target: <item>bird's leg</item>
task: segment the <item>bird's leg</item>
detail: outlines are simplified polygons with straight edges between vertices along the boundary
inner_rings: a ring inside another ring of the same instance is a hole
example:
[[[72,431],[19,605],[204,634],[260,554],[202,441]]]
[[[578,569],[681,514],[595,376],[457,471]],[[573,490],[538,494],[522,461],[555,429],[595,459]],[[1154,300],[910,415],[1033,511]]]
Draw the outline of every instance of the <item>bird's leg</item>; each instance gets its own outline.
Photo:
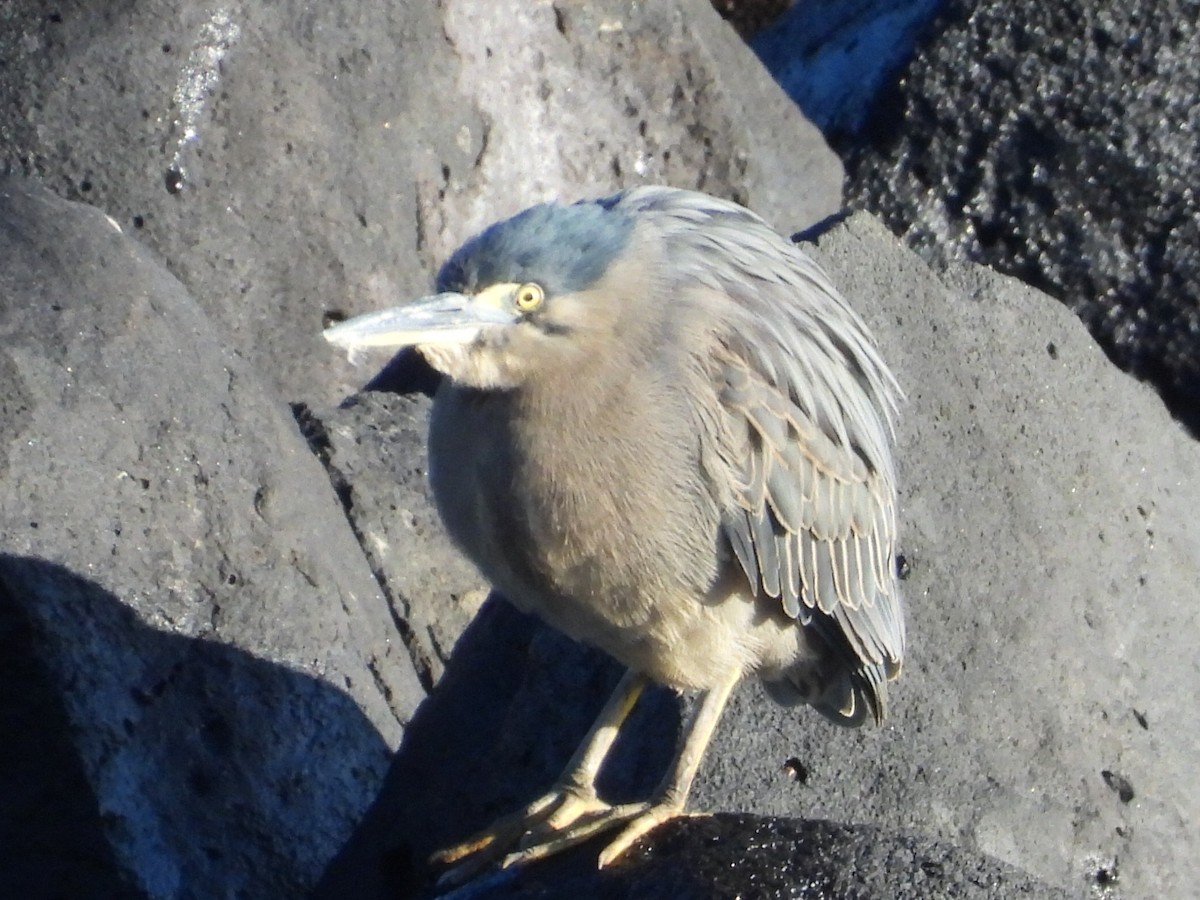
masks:
[[[638,839],[660,824],[683,813],[688,794],[705,752],[732,690],[739,679],[735,676],[706,693],[685,729],[673,766],[661,783],[652,802],[636,805],[637,809],[628,817],[624,829],[602,851],[598,859],[598,867],[603,868],[617,859]]]
[[[431,858],[435,864],[452,864],[471,856],[477,858],[443,875],[443,881],[462,882],[516,845],[525,835],[542,836],[542,841],[522,853],[553,844],[553,848],[529,857],[539,858],[585,840],[586,836],[565,844],[548,837],[556,834],[584,817],[605,814],[612,809],[598,798],[595,788],[596,776],[623,723],[647,684],[645,676],[632,671],[627,671],[553,788],[546,794],[514,813],[504,817],[460,844],[441,850]],[[512,857],[522,855],[518,852],[505,859],[505,865],[518,861]]]
[[[737,678],[732,676],[726,683],[706,693],[684,729],[674,763],[656,791],[653,800],[614,806],[606,805],[592,794],[592,805],[585,810],[586,815],[574,814],[567,822],[555,826],[554,834],[536,843],[528,844],[503,860],[502,866],[531,862],[576,845],[606,831],[624,826],[615,839],[605,847],[598,859],[598,867],[602,868],[614,861],[638,839],[659,824],[681,814],[692,783],[710,739]]]

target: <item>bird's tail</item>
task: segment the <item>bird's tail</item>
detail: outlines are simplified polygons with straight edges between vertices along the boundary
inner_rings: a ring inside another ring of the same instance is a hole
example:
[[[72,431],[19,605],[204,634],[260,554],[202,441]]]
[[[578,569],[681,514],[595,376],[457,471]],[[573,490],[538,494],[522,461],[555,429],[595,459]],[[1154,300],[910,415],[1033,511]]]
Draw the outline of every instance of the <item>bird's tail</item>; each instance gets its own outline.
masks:
[[[885,665],[866,666],[852,671],[839,667],[829,667],[829,671],[815,671],[810,663],[783,671],[779,679],[763,682],[768,693],[775,701],[785,705],[807,703],[834,723],[846,727],[862,726],[869,714],[876,724],[880,724],[887,715],[887,682],[891,673]]]

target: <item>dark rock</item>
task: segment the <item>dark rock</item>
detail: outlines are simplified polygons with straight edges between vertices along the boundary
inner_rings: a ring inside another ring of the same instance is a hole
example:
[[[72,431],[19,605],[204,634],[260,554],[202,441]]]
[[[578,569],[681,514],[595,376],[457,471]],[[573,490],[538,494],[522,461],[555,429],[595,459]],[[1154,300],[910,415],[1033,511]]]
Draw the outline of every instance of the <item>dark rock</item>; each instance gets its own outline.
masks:
[[[409,656],[431,684],[465,620],[455,603],[466,570],[405,579],[430,559],[398,543],[434,535],[427,504],[388,519],[398,489],[423,502],[420,464],[403,469],[416,430],[371,405],[317,415],[362,382],[319,338],[324,321],[421,293],[448,250],[485,222],[540,198],[598,193],[641,181],[667,181],[732,195],[805,224],[837,208],[841,164],[708,7],[677,2],[632,7],[616,1],[578,5],[242,3],[234,9],[189,0],[77,4],[54,12],[30,0],[15,0],[0,10],[0,168],[30,174],[61,194],[102,207],[111,220],[10,184],[5,209],[0,411],[0,504],[12,622],[28,622],[15,670],[45,671],[45,691],[19,695],[4,714],[22,722],[39,696],[58,697],[63,716],[45,715],[46,743],[73,804],[46,806],[45,781],[0,824],[26,874],[57,866],[41,885],[185,896],[190,892],[294,896],[314,877],[368,798],[421,692]],[[312,461],[282,403],[266,399],[260,381],[285,399],[322,449],[329,475]],[[184,768],[168,748],[188,758],[222,747],[228,766]],[[30,850],[39,843],[93,862],[71,868]],[[174,279],[115,230],[119,223],[167,262]],[[75,836],[46,836],[37,822],[78,820]],[[359,549],[342,513],[349,513],[368,554]],[[389,610],[370,574],[386,579]]]
[[[762,62],[806,116],[830,138],[851,147],[870,116],[882,89],[892,83],[919,46],[931,19],[945,0],[807,0],[793,4],[786,13],[751,38],[751,45]]]
[[[573,642],[493,596],[462,636],[441,682],[410,725],[410,736],[398,753],[385,786],[362,826],[323,878],[316,897],[358,898],[413,895],[430,887],[438,874],[426,862],[432,852],[489,824],[492,819],[542,794],[566,763],[620,676],[620,666],[604,655]],[[633,800],[651,791],[667,767],[680,720],[678,699],[667,690],[654,687],[638,705],[613,749],[613,764],[602,784],[610,796]]]
[[[1078,314],[1117,364],[1155,385],[1174,414],[1200,434],[1200,204],[1195,188],[1200,68],[1196,51],[1200,27],[1194,2],[1115,3],[1102,0],[1038,3],[949,2],[933,37],[924,43],[894,87],[882,94],[868,120],[865,145],[857,136],[846,143],[849,170],[848,201],[871,210],[928,259],[971,259],[1016,276],[1063,301]]]
[[[865,314],[910,396],[901,416],[902,529],[913,648],[885,728],[839,731],[808,712],[777,707],[752,683],[734,693],[693,792],[692,809],[871,823],[883,832],[957,844],[983,860],[996,857],[1080,897],[1119,880],[1134,896],[1183,896],[1192,874],[1191,836],[1177,810],[1200,810],[1200,796],[1187,775],[1199,733],[1186,717],[1173,716],[1159,685],[1165,680],[1189,694],[1200,690],[1189,649],[1197,608],[1174,600],[1194,590],[1200,537],[1190,525],[1200,465],[1196,449],[1143,388],[1113,369],[1071,313],[1032,290],[988,271],[964,266],[933,273],[868,218],[856,217],[825,235],[813,252]],[[619,674],[611,662],[500,607],[488,606],[458,645],[443,680],[414,723],[377,804],[322,883],[321,897],[377,897],[429,888],[428,855],[541,794],[556,778]],[[644,796],[662,774],[680,721],[679,701],[660,691],[622,732],[626,753],[606,771],[605,795],[617,800]],[[1101,774],[1118,765],[1136,795],[1123,804]],[[591,870],[595,847],[575,856],[571,876]],[[898,876],[892,891],[900,897],[909,883]],[[808,778],[792,777],[798,759]]]
[[[104,835],[104,824],[95,794],[71,738],[71,721],[59,689],[35,642],[32,625],[22,606],[9,596],[0,581],[0,736],[0,797],[5,798],[0,813],[0,870],[3,874],[5,896],[33,899],[57,897],[87,897],[99,900],[145,897],[124,874]],[[12,565],[12,558],[0,556],[0,566]]]
[[[37,741],[6,741],[13,771],[43,776],[0,810],[0,866],[29,897],[93,885],[97,895],[293,897],[305,891],[370,800],[421,692],[409,654],[432,684],[466,617],[456,598],[472,580],[436,534],[422,483],[420,403],[378,397],[326,412],[366,378],[334,357],[318,336],[323,322],[424,292],[432,269],[471,231],[532,201],[660,180],[742,199],[789,233],[836,211],[841,171],[821,141],[704,2],[626,3],[242,4],[232,13],[194,2],[86,3],[48,14],[44,4],[15,0],[0,10],[0,161],[104,209],[163,257],[190,293],[100,215],[9,183],[3,209],[0,329],[0,588],[5,726],[37,720]],[[817,254],[871,322],[910,395],[899,430],[912,652],[885,729],[847,732],[770,704],[754,684],[736,693],[697,782],[693,809],[750,812],[835,854],[866,834],[885,847],[961,846],[921,875],[951,886],[1004,860],[1078,896],[1121,889],[1133,896],[1189,896],[1197,877],[1196,726],[1179,705],[1200,692],[1195,666],[1198,457],[1149,394],[1112,370],[1075,321],[1036,292],[967,266],[931,272],[864,219],[823,236]],[[321,895],[354,897],[428,885],[427,853],[536,795],[556,776],[617,677],[615,666],[495,603],[464,633],[430,703],[421,708],[376,800],[323,882]],[[639,706],[602,786],[613,797],[643,795],[667,763],[682,705],[657,690]],[[664,880],[689,839],[717,826],[726,850],[774,839],[755,822],[724,819],[659,835],[648,846]],[[966,77],[939,118],[954,137],[976,82]],[[591,877],[591,847],[532,872]],[[291,404],[328,472],[311,459],[283,402],[266,398],[263,380]],[[1142,197],[1141,182],[1103,156],[1095,169]],[[915,873],[874,862],[901,897]],[[1134,58],[1157,78],[1181,57],[1148,59],[1135,45]],[[1026,85],[984,70],[999,99]],[[1018,74],[1067,78],[1054,59]],[[1164,166],[1163,210],[1173,211],[1174,169]],[[1074,252],[1103,257],[1105,244],[1080,242]],[[980,13],[1007,28],[1018,15]],[[926,151],[917,133],[908,165]]]
[[[425,453],[430,401],[424,396],[400,396],[382,391],[359,394],[337,409],[323,414],[319,423],[322,443],[319,454],[344,502],[346,514],[376,578],[383,587],[400,636],[426,689],[439,679],[455,643],[488,594],[486,583],[451,543],[434,509],[426,472]]]
[[[748,39],[775,21],[785,12],[794,0],[711,0],[712,6],[743,38]]]
[[[1068,896],[1010,867],[951,846],[904,835],[891,835],[872,827],[725,813],[674,820],[656,830],[652,846],[639,845],[608,869],[597,871],[585,864],[588,847],[520,874],[502,872],[442,895],[442,900],[565,900],[582,897],[610,900],[824,900],[831,897],[841,900],[1014,900],[1019,897],[1052,900]]]
[[[715,898],[1056,897],[1065,895],[1009,867],[980,855],[909,835],[889,834],[873,827],[731,814],[683,819],[660,828],[605,872],[595,870],[598,841],[518,872],[486,874],[457,889],[436,886],[440,872],[426,861],[433,851],[480,828],[543,792],[566,763],[621,671],[601,654],[577,645],[494,598],[464,636],[441,684],[414,720],[382,794],[360,830],[318,886],[315,898],[445,897],[449,900],[473,898]],[[617,802],[647,797],[666,769],[681,719],[680,701],[668,691],[654,688],[641,702],[619,737],[600,789]]]

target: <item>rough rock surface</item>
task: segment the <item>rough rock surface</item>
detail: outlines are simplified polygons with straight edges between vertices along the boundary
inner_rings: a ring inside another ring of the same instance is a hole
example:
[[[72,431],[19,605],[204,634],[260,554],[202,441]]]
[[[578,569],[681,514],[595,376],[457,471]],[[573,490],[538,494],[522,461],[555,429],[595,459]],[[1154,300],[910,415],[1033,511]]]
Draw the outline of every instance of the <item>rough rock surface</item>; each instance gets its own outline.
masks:
[[[386,447],[421,441],[411,422],[358,435],[350,408],[308,435],[334,482],[311,459],[285,412],[290,402],[307,430],[307,406],[338,401],[360,377],[319,339],[324,314],[373,307],[422,290],[449,247],[488,219],[550,195],[570,197],[648,180],[703,187],[812,223],[838,206],[840,163],[703,0],[648,5],[488,3],[237,4],[84,2],[54,10],[28,0],[0,3],[0,166],[31,174],[60,194],[97,205],[162,260],[177,282],[96,215],[50,201],[40,233],[22,206],[5,233],[4,354],[0,354],[3,490],[0,710],[7,738],[0,753],[0,872],[21,897],[228,894],[292,897],[309,885],[372,793],[420,692],[408,656],[428,686],[465,621],[474,575],[448,555],[424,499],[420,463]],[[384,523],[363,523],[375,503]],[[371,569],[387,586],[381,605]]]
[[[929,21],[945,0],[807,0],[793,4],[782,16],[752,37],[749,42],[762,62],[807,117],[827,135],[846,138],[849,147],[870,117],[881,89],[891,84],[927,34]]]
[[[484,875],[460,887],[438,888],[426,860],[430,853],[539,795],[562,768],[621,673],[616,663],[555,633],[494,596],[465,634],[441,683],[414,721],[380,798],[356,836],[319,885],[315,898],[445,897],[449,900],[583,897],[729,900],[735,897],[774,898],[986,898],[1070,896],[980,853],[865,825],[855,826],[785,817],[726,814],[680,820],[657,832],[607,871],[595,871],[596,841],[514,876],[511,872]],[[681,718],[680,699],[665,689],[651,689],[632,713],[600,782],[603,794],[617,801],[645,798],[667,766]],[[743,718],[734,728],[747,730],[758,752],[776,753],[782,734],[763,735]],[[697,801],[697,809],[745,809],[763,786],[757,785],[734,801]],[[794,785],[795,774],[769,773],[774,785]]]
[[[159,253],[230,341],[287,401],[331,405],[350,389],[353,372],[312,364],[330,357],[320,335],[322,315],[384,306],[427,286],[437,265],[471,231],[544,198],[589,195],[645,181],[706,189],[807,224],[834,212],[840,204],[841,164],[705,0],[675,0],[653,4],[450,0],[440,3],[240,3],[235,7],[188,0],[148,0],[135,4],[91,0],[51,14],[40,1],[11,0],[0,7],[0,163],[38,174],[56,193],[98,205]]]
[[[453,647],[487,596],[487,584],[451,543],[433,506],[425,465],[425,449],[430,403],[423,397],[376,392],[362,394],[318,420],[308,411],[300,418],[311,445],[327,468],[367,560],[386,593],[402,637],[423,685],[428,690],[440,679]]]
[[[929,259],[954,257],[983,262],[1047,291],[1075,310],[1118,364],[1155,384],[1175,414],[1200,435],[1200,201],[1194,176],[1200,161],[1200,56],[1200,10],[1194,1],[1122,3],[1094,0],[1033,4],[996,0],[953,0],[894,87],[879,96],[864,141],[856,135],[848,143],[848,202],[871,210]]]
[[[0,807],[0,866],[6,886],[25,885],[24,897],[50,896],[54,887],[105,879],[152,897],[289,896],[310,885],[375,793],[403,729],[423,695],[402,642],[390,639],[390,615],[318,462],[310,455],[285,405],[265,393],[253,371],[227,349],[182,286],[98,210],[61,200],[23,179],[5,179],[0,184],[0,573],[6,736],[31,722],[53,748],[71,735],[52,769],[38,741],[5,748],[21,777]],[[31,696],[46,706],[45,721],[29,708],[12,665],[31,673]],[[70,795],[57,784],[59,765],[77,783]],[[73,846],[107,847],[83,858],[63,853]],[[29,826],[28,818],[44,821],[50,834]]]
[[[363,374],[335,358],[317,336],[324,314],[365,310],[422,291],[445,252],[482,223],[549,195],[573,197],[647,180],[702,188],[746,202],[785,229],[798,231],[837,208],[838,162],[704,2],[349,4],[80,3],[56,12],[30,0],[0,3],[0,162],[33,173],[58,192],[99,205],[162,259],[177,282],[97,215],[23,189],[0,267],[0,536],[0,734],[0,838],[0,870],[21,896],[296,896],[309,886],[373,792],[421,687],[434,683],[471,605],[474,582],[433,527],[422,481],[423,402],[377,397],[331,409]],[[946,886],[989,872],[1013,890],[1031,883],[976,852],[993,854],[1079,896],[1187,897],[1196,878],[1195,724],[1174,710],[1199,690],[1188,635],[1196,630],[1196,455],[1149,394],[1111,370],[1072,319],[1033,292],[969,267],[935,275],[859,219],[821,244],[821,257],[871,319],[911,396],[900,433],[914,649],[887,729],[848,733],[771,705],[753,684],[736,694],[697,787],[695,807],[771,817],[717,819],[725,848],[758,845],[767,834],[817,834],[884,855],[882,882],[898,897],[935,861]],[[617,675],[612,664],[491,601],[461,637],[432,701],[419,709],[377,801],[324,883],[324,896],[370,896],[380,886],[424,883],[424,853],[533,795],[557,773]],[[631,796],[654,785],[679,724],[680,701],[660,690],[641,705],[604,789]],[[686,823],[653,852],[654,884],[713,856],[711,823]],[[796,861],[778,843],[730,889],[749,891]],[[546,890],[577,896],[590,861],[585,847]],[[285,411],[290,401],[327,474],[310,457]],[[862,829],[795,820],[871,823]]]
[[[935,900],[952,897],[958,900],[1065,900],[1065,894],[983,856],[919,838],[887,835],[872,827],[728,814],[669,822],[655,836],[653,847],[638,847],[619,862],[601,873],[581,863],[582,851],[525,873],[502,872],[443,895],[443,900],[551,900],[568,897],[585,897],[597,900],[721,900],[737,898],[760,900]]]
[[[873,823],[891,835],[916,834],[990,854],[1080,898],[1105,891],[1131,897],[1185,897],[1194,879],[1200,792],[1190,775],[1197,725],[1173,713],[1175,698],[1200,692],[1191,639],[1197,625],[1200,539],[1190,521],[1200,498],[1200,453],[1150,391],[1115,370],[1072,314],[1040,293],[984,269],[961,265],[935,274],[869,218],[857,217],[822,240],[814,253],[869,319],[908,393],[898,439],[903,491],[902,528],[913,647],[885,728],[839,731],[811,714],[775,707],[753,683],[735,693],[692,796],[694,809]],[[618,675],[615,665],[499,606],[489,605],[459,645],[438,691],[414,723],[378,804],[323,883],[321,897],[375,897],[427,883],[427,853],[539,794],[557,775]],[[619,800],[645,794],[661,775],[680,716],[679,701],[662,690],[630,722],[606,789]],[[910,873],[892,870],[897,891]]]

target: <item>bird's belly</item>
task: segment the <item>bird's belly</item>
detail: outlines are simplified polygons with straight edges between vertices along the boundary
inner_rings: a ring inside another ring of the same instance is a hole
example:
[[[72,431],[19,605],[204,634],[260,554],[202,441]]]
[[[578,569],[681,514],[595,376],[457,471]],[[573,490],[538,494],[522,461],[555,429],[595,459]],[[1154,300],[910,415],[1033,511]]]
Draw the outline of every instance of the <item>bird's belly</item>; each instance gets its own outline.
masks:
[[[723,579],[704,595],[683,587],[663,587],[653,594],[612,595],[600,603],[577,599],[578,594],[546,594],[530,586],[514,586],[504,592],[517,607],[535,614],[554,627],[579,641],[603,650],[628,667],[641,672],[659,682],[681,690],[707,690],[725,683],[731,678],[780,670],[812,653],[801,626],[781,613],[777,599],[755,598],[734,578]]]
[[[505,430],[485,417],[500,403],[468,405],[456,397],[438,395],[430,435],[433,490],[448,531],[491,583],[515,605],[575,639],[601,649],[629,667],[678,689],[708,689],[728,682],[730,677],[784,667],[807,650],[802,628],[782,614],[778,599],[751,597],[744,575],[718,552],[719,517],[715,506],[689,506],[675,479],[676,473],[696,468],[688,458],[635,465],[611,454],[592,470],[571,470],[578,457],[556,456],[552,445],[543,445],[541,478],[532,477],[519,461]],[[657,497],[653,510],[647,514],[645,497]]]

